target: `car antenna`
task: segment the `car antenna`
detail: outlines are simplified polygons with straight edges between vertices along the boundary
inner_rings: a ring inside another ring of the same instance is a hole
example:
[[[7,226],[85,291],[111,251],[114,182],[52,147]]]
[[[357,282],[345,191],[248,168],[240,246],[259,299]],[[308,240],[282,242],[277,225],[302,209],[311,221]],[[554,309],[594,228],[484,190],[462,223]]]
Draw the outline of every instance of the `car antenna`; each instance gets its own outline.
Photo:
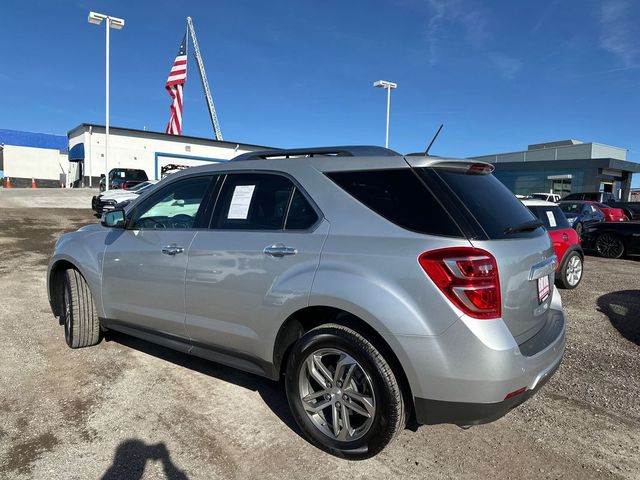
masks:
[[[428,156],[429,154],[430,149],[438,136],[443,127],[443,125],[442,123],[433,137],[427,148],[425,152],[425,156]]]

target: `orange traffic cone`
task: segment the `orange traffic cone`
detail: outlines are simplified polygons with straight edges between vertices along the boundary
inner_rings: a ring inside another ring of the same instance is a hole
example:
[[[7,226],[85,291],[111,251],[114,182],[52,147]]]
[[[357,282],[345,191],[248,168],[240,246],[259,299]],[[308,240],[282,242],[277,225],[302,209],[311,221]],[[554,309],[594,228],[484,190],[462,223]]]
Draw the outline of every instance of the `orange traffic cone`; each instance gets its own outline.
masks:
[[[6,182],[6,188],[12,188],[11,184],[10,179],[11,178],[7,177]]]
[[[32,189],[36,189],[37,187],[35,181],[36,180],[32,177],[31,187]]]

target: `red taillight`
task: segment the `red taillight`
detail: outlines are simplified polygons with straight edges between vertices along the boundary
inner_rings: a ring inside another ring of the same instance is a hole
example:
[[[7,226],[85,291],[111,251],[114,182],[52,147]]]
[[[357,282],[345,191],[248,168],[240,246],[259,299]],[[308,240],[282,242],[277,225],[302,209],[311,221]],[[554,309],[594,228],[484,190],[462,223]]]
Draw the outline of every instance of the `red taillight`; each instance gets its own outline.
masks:
[[[501,304],[499,278],[497,266],[495,259],[491,254],[483,250],[469,247],[454,247],[426,252],[420,255],[418,259],[419,263],[431,279],[445,295],[451,301],[466,314],[474,318],[485,319],[499,318],[501,314]]]

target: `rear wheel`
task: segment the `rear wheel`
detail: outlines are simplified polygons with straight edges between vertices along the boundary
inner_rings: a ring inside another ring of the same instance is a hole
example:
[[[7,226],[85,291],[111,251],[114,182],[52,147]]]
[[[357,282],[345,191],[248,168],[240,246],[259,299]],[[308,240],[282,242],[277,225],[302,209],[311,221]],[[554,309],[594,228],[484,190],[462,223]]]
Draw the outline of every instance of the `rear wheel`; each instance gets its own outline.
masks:
[[[378,350],[362,336],[353,330],[336,324],[329,324],[310,330],[296,344],[289,358],[286,374],[286,388],[289,405],[298,424],[309,440],[318,447],[336,456],[352,459],[363,459],[371,457],[381,451],[405,425],[405,409],[400,386],[390,366]]]
[[[620,258],[624,253],[624,244],[620,238],[616,235],[611,233],[603,233],[597,237],[595,244],[596,250],[600,256],[607,258]]]
[[[580,239],[582,238],[583,228],[583,227],[582,223],[578,223],[575,227],[575,230],[577,234]]]
[[[100,331],[99,320],[92,296],[87,283],[83,276],[76,269],[67,269],[62,276],[63,283],[62,296],[62,302],[63,310],[61,319],[64,326],[65,340],[68,346],[72,348],[79,348],[97,344],[100,340]]]
[[[559,287],[566,289],[572,289],[577,287],[581,280],[583,275],[583,258],[578,252],[572,251],[565,259],[559,268],[557,282]]]

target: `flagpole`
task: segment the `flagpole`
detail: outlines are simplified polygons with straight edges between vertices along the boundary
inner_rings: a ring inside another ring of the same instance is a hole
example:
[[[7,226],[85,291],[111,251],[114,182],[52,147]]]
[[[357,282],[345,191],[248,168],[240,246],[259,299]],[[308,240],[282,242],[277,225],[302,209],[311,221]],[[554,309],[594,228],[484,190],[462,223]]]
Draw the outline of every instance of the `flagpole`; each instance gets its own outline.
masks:
[[[186,38],[185,51],[185,55],[187,58],[187,65],[188,63],[188,53],[189,35],[189,26],[188,21],[187,19],[186,32],[185,36]]]

